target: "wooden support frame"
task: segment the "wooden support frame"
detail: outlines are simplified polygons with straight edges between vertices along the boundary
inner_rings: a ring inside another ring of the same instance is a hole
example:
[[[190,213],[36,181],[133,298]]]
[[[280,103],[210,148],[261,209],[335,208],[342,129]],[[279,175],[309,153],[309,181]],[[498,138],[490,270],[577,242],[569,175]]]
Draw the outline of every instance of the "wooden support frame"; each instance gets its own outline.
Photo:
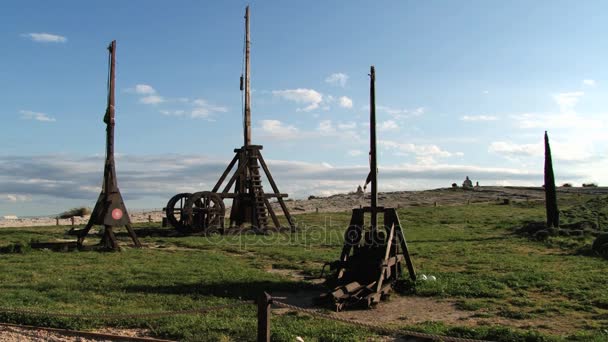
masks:
[[[359,302],[364,299],[368,306],[376,305],[383,296],[390,292],[394,283],[402,272],[402,263],[406,264],[410,278],[415,281],[417,276],[410,256],[404,232],[395,209],[382,207],[365,207],[353,209],[350,223],[345,233],[343,247],[340,255],[340,259],[333,263],[336,277],[336,286],[329,296],[333,298],[336,310],[340,310],[351,303]],[[378,216],[382,215],[383,223],[378,223],[377,227],[365,227],[365,213],[370,214],[374,213]],[[383,231],[386,235],[384,242],[376,241],[369,242],[364,239],[365,234],[375,234],[376,231]],[[372,265],[378,265],[373,269],[369,268],[370,262],[369,258],[373,258],[376,252],[370,252],[375,248],[382,248],[382,256]],[[373,280],[368,277],[373,274],[377,274]]]

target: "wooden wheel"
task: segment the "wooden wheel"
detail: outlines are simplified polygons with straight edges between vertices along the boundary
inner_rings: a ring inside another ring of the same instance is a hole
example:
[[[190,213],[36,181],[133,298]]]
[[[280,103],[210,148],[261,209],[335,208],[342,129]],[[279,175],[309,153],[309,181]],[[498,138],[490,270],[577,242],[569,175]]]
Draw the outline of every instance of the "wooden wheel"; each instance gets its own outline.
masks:
[[[215,229],[224,229],[225,206],[221,197],[215,192],[204,191],[192,194],[187,200],[183,210],[184,224],[190,227],[190,232],[200,232],[209,230],[210,228]]]
[[[168,202],[165,210],[168,222],[177,230],[182,233],[192,233],[192,227],[188,224],[184,210],[187,201],[193,195],[190,193],[179,193],[171,198]],[[202,202],[199,202],[195,204],[202,207]]]

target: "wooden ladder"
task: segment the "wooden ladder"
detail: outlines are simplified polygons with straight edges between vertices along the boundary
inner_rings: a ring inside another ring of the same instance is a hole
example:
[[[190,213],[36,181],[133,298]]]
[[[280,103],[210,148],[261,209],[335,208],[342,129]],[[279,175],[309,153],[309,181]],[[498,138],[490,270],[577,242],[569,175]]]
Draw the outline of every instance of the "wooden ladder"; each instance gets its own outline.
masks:
[[[257,155],[253,155],[250,160],[249,165],[251,181],[251,185],[253,192],[255,204],[254,208],[257,227],[259,229],[265,229],[268,225],[268,218],[262,183],[261,177],[259,171],[260,167],[258,163]]]

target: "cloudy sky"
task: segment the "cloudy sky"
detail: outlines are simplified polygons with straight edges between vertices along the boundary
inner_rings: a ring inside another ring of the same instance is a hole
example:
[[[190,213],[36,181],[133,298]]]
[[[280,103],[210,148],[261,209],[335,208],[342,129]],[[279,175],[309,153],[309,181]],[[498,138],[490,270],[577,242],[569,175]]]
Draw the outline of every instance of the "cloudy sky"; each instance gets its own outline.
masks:
[[[251,1],[253,142],[264,146],[263,152],[282,192],[298,198],[354,190],[367,174],[369,66],[376,65],[381,190],[429,189],[461,182],[467,175],[484,185],[542,185],[543,132],[550,131],[557,182],[608,184],[606,118],[608,79],[605,15],[608,5],[601,1],[320,1]],[[21,1],[3,1],[0,10],[0,38],[3,43],[0,91],[0,215],[50,215],[78,205],[93,206],[101,185],[105,131],[102,119],[105,108],[107,60],[106,45],[117,39],[117,74],[116,141],[118,181],[129,208],[161,208],[173,193],[210,189],[232,157],[234,148],[242,145],[242,107],[238,81],[242,68],[244,1],[203,2],[199,1]]]

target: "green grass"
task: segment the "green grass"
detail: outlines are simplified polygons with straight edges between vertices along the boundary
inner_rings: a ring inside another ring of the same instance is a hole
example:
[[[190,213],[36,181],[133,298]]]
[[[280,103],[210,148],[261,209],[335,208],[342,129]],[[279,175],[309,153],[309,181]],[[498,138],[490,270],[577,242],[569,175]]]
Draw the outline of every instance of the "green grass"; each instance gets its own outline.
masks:
[[[148,224],[136,224],[142,243],[152,247],[139,250],[128,248],[119,253],[79,252],[61,253],[27,248],[30,242],[65,238],[66,227],[0,228],[0,306],[66,313],[141,313],[190,309],[236,302],[240,299],[253,299],[263,291],[283,293],[309,289],[313,286],[266,270],[272,267],[297,270],[310,275],[318,275],[324,262],[336,259],[339,254],[344,230],[350,218],[350,212],[329,214],[304,214],[295,216],[301,231],[293,234],[176,237]],[[413,283],[404,278],[397,288],[401,295],[430,297],[455,301],[457,308],[488,320],[488,325],[470,326],[430,322],[407,326],[395,322],[392,326],[447,335],[508,341],[602,341],[608,338],[608,295],[606,288],[607,260],[579,253],[586,241],[575,244],[533,241],[513,234],[513,229],[526,221],[544,219],[544,206],[532,203],[515,203],[509,206],[489,204],[448,207],[417,207],[398,210],[418,274],[436,275],[437,281],[420,281]],[[167,318],[106,320],[96,319],[79,319],[0,313],[0,321],[79,329],[108,326],[150,329],[156,336],[191,341],[255,340],[256,326],[255,307],[251,305],[199,315],[186,315]],[[377,337],[374,332],[300,314],[273,315],[272,338],[276,341],[293,341],[297,335],[308,341],[357,341]],[[572,197],[559,198],[561,208],[583,203],[586,198]],[[560,334],[552,330],[553,319],[570,324],[570,328]],[[118,237],[126,243],[129,238],[123,233]],[[98,237],[90,236],[89,241],[96,242]],[[530,321],[529,328],[520,327]]]

